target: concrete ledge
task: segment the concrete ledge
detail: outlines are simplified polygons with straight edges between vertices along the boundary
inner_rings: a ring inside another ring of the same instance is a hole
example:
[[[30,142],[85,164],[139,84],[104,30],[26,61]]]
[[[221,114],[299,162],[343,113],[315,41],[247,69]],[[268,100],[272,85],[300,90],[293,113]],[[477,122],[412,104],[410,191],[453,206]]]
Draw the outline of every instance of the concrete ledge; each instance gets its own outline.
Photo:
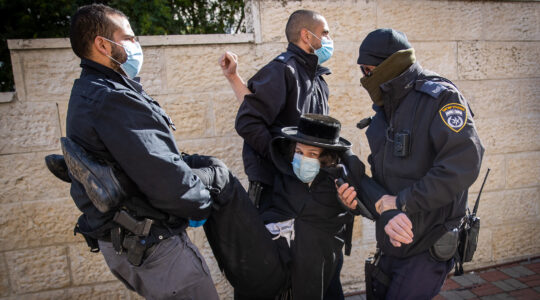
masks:
[[[183,35],[170,35],[148,36],[139,36],[139,40],[142,46],[162,46],[185,45],[218,44],[229,44],[252,43],[256,41],[253,33],[246,33],[244,34],[205,34]],[[11,50],[48,49],[63,48],[70,48],[70,43],[68,38],[48,38],[44,39],[14,39],[8,40],[8,48]]]
[[[0,103],[5,103],[12,102],[15,98],[15,92],[0,92]]]

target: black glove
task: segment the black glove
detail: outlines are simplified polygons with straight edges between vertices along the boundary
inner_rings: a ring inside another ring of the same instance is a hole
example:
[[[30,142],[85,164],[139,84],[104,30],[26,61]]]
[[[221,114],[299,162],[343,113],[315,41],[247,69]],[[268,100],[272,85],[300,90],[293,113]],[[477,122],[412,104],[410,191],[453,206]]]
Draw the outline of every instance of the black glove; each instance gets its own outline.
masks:
[[[193,155],[183,155],[184,161],[192,168],[192,172],[200,178],[203,183],[210,191],[213,196],[219,195],[225,188],[230,181],[230,172],[226,165],[220,160],[211,156],[204,156],[195,154]]]

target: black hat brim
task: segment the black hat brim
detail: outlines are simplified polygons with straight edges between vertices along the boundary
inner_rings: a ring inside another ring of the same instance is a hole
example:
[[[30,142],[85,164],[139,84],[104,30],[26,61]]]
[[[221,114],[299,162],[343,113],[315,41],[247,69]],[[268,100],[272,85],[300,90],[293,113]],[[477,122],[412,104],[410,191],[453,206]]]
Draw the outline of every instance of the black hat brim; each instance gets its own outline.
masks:
[[[371,55],[360,50],[359,56],[357,60],[357,64],[367,65],[372,66],[377,66],[383,62],[386,58],[382,57],[378,57],[374,55]]]
[[[297,125],[292,127],[286,127],[282,129],[283,136],[289,139],[304,144],[322,148],[334,150],[339,151],[346,151],[352,147],[352,143],[345,139],[341,137],[339,137],[338,143],[332,144],[319,142],[306,139],[298,136],[298,129]]]

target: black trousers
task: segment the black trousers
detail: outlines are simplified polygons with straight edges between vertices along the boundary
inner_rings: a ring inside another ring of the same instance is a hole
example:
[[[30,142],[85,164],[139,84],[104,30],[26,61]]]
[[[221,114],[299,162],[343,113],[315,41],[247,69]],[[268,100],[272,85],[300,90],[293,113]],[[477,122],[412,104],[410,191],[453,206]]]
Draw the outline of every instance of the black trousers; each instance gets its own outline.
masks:
[[[338,261],[334,275],[331,280],[328,288],[326,291],[323,299],[326,300],[343,300],[345,299],[340,278],[341,271],[343,264],[343,254],[342,252],[338,253],[341,254],[338,259]]]
[[[411,257],[405,258],[398,258],[386,255],[382,255],[378,265],[382,272],[391,277],[390,286],[386,286],[379,282],[373,277],[373,284],[374,294],[377,299],[409,299],[413,300],[432,299],[439,293],[447,275],[451,270],[453,266],[453,259],[446,262],[440,262],[433,259],[427,250],[426,251]]]
[[[213,212],[204,225],[206,235],[220,268],[237,293],[249,298],[270,299],[279,294],[286,285],[288,276],[287,266],[281,260],[278,244],[273,241],[271,236],[261,219],[256,208],[251,202],[246,191],[237,179],[231,175],[230,180],[226,187],[216,199],[219,208]]]

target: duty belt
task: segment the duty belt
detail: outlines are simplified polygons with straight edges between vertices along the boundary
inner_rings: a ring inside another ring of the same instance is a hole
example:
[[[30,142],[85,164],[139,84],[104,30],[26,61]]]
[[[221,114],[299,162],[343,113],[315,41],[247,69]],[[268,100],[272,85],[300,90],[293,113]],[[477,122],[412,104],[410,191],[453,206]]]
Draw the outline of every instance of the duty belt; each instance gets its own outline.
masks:
[[[118,226],[111,228],[111,241],[116,252],[119,255],[125,251],[129,262],[136,266],[140,266],[145,258],[149,255],[154,246],[163,240],[168,238],[175,234],[170,228],[161,228],[155,224],[154,220],[146,218],[140,221],[131,216],[126,210],[119,210],[114,216],[113,220]]]

